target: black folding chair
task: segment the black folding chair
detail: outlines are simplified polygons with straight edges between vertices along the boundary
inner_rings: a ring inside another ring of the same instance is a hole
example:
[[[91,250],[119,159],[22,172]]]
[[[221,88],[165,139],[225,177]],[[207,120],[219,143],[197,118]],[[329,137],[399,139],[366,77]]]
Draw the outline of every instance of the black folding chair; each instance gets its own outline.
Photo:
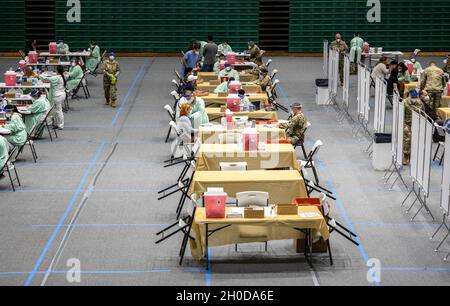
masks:
[[[9,156],[5,164],[0,170],[0,176],[4,176],[6,172],[6,175],[7,173],[14,193],[16,190],[14,183],[16,180],[20,188],[21,184],[16,168],[15,163],[15,159],[14,155],[16,154],[17,148],[18,147],[14,147],[9,153]],[[13,178],[12,173],[13,172],[14,172],[15,178]]]
[[[322,141],[318,140],[314,145],[311,151],[308,155],[306,159],[307,160],[299,160],[299,164],[301,165],[302,169],[311,169],[313,172],[316,186],[317,185],[319,185],[319,180],[314,160],[315,155],[319,152],[320,148],[323,144]]]
[[[171,107],[170,105],[166,105],[164,108],[167,112],[169,116],[171,121],[175,122],[176,120],[175,112],[174,111]],[[169,129],[165,140],[165,143],[167,143],[171,134],[172,130],[172,125],[169,125]]]
[[[178,103],[180,99],[180,96],[178,92],[176,91],[172,91],[171,94],[172,98],[173,96],[174,101],[173,108],[171,108],[175,111],[179,110],[178,109]]]
[[[307,159],[307,154],[304,143],[304,138],[308,129],[311,125],[311,123],[309,122],[307,122],[307,126],[303,134],[303,140],[300,140],[298,143],[294,144],[294,149],[295,149],[300,146],[301,147],[304,158]]]
[[[287,113],[289,113],[289,112],[288,108],[283,105],[282,105],[275,100],[277,100],[277,96],[276,87],[280,82],[279,80],[275,80],[269,90],[268,89],[269,102],[276,110],[280,110],[279,109]]]
[[[183,79],[177,70],[174,70],[174,73],[176,77],[177,77],[180,84],[183,84],[184,80]]]
[[[185,254],[185,253],[189,240],[195,241],[195,238],[190,234],[194,220],[197,207],[197,203],[195,195],[190,196],[191,201],[191,205],[187,208],[185,216],[181,217],[177,217],[178,221],[157,233],[155,234],[158,236],[162,236],[162,238],[156,241],[155,244],[158,244],[174,236],[179,233],[183,233],[183,238],[180,249],[179,254],[180,259],[179,264],[181,267]]]
[[[65,94],[66,94],[63,107],[63,110],[66,114],[70,109],[69,97],[70,93],[67,90],[66,88],[65,90]]]
[[[58,136],[56,129],[53,129],[51,125],[48,121],[49,118],[54,109],[54,107],[52,107],[45,116],[44,119],[37,124],[33,133],[30,132],[32,139],[39,139],[43,133],[46,128],[48,132],[51,142],[53,141],[52,130],[56,139]]]
[[[442,167],[445,155],[445,141],[439,141],[432,161],[437,162],[437,160]],[[439,136],[444,138],[445,140],[446,133],[445,128],[441,126],[436,123],[434,123],[436,130]],[[440,155],[439,152],[441,151],[441,147],[442,149],[442,151]]]
[[[157,200],[161,200],[166,198],[177,193],[181,192],[181,194],[176,211],[177,215],[177,218],[179,218],[183,208],[185,202],[188,197],[189,199],[188,192],[195,174],[196,165],[195,161],[191,160],[183,169],[182,173],[180,175],[177,183],[162,190],[157,193],[161,195]],[[189,176],[189,171],[191,173]]]

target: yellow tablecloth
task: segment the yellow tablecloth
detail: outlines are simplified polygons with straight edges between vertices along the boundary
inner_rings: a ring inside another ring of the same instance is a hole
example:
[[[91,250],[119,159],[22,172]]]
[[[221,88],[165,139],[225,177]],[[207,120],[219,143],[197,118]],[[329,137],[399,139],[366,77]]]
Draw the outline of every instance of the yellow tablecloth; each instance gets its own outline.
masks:
[[[197,85],[198,85],[204,82],[208,82],[211,80],[216,80],[218,79],[218,75],[214,72],[199,72],[197,76],[198,76]],[[249,74],[245,73],[247,74],[241,74],[239,75],[241,83],[242,82],[250,82],[254,81],[257,77],[255,75]]]
[[[251,120],[265,120],[278,121],[278,115],[276,111],[271,111],[259,110],[261,111],[251,112],[237,112],[233,114],[236,116],[245,116],[249,118]],[[220,121],[221,118],[225,116],[225,112],[221,112],[220,108],[209,107],[205,109],[207,113],[210,121]]]
[[[219,97],[218,94],[211,93],[207,96],[203,96],[201,97],[205,102],[206,106],[213,104],[221,105],[225,105],[227,101],[228,97]],[[259,101],[263,103],[264,104],[268,104],[269,99],[267,93],[260,93],[258,94],[251,94],[247,95],[247,96],[250,101],[251,102],[255,102]]]
[[[202,143],[211,143],[209,144],[219,143],[219,135],[225,133],[240,133],[244,130],[229,130],[225,129],[220,126],[215,127],[200,127],[199,132],[199,138]],[[256,127],[260,134],[260,141],[265,142],[268,140],[284,140],[287,138],[285,130],[277,128],[266,127],[263,125],[257,125]]]
[[[244,151],[236,144],[202,144],[198,155],[197,164],[197,171],[220,171],[220,162],[248,162],[248,170],[274,169],[287,168],[299,171],[300,169],[297,159],[296,152],[291,144],[274,144],[266,145],[266,149],[263,151],[254,151],[248,152]]]
[[[215,89],[216,89],[218,85],[212,85],[208,82],[204,82],[197,85],[197,89],[203,91],[213,93]],[[261,93],[262,91],[261,87],[262,86],[249,84],[249,85],[244,84],[242,87],[246,92],[247,93]]]
[[[440,108],[437,110],[437,114],[440,119],[445,120],[450,119],[450,108]]]
[[[443,96],[441,102],[441,106],[444,108],[450,107],[450,96]]]
[[[320,233],[324,240],[328,240],[330,235],[324,216],[308,218],[300,217],[300,215],[278,215],[261,219],[228,218],[224,219],[208,219],[204,208],[197,208],[191,233],[196,240],[190,242],[191,252],[193,258],[199,260],[203,258],[205,254],[206,243],[205,236],[206,230],[205,223],[210,231],[228,225],[233,225],[229,227],[216,232],[208,238],[208,247],[212,247],[219,246],[243,243],[264,242],[277,240],[304,239],[304,234],[293,228],[304,229],[309,229],[313,230],[313,235]],[[306,207],[298,207],[299,213],[320,213],[317,207],[308,206]]]
[[[281,204],[290,203],[295,198],[303,198],[307,197],[306,187],[303,179],[298,171],[292,170],[285,171],[271,170],[260,170],[256,171],[196,171],[189,191],[189,195],[195,193],[199,199],[208,188],[223,188],[229,197],[235,197],[236,193],[248,191],[260,191],[269,192],[270,204]]]

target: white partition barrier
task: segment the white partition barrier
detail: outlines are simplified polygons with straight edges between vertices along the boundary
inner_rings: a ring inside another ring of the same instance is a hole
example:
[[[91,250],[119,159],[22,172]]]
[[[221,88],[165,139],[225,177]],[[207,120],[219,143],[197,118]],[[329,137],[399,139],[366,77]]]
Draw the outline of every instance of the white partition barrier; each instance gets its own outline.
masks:
[[[329,49],[329,44],[328,40],[324,40],[323,43],[323,67],[324,75],[327,76],[328,74],[328,69]]]
[[[329,52],[328,73],[329,90],[330,96],[330,104],[336,103],[337,91],[338,91],[339,71],[339,52],[334,50],[330,50]]]
[[[350,60],[348,56],[345,56],[344,59],[344,75],[343,94],[343,101],[346,109],[348,110],[349,106],[349,100],[350,80]]]
[[[443,172],[442,187],[442,192],[441,207],[446,215],[449,216],[450,214],[450,135],[448,130],[446,134],[445,145],[445,155]]]
[[[392,140],[392,146],[393,162],[395,167],[401,168],[403,165],[403,152],[404,130],[404,105],[402,101],[401,103],[399,97],[396,93],[393,97],[393,117]]]
[[[420,211],[421,211],[424,207],[434,220],[434,217],[427,205],[427,201],[430,191],[430,173],[432,161],[432,141],[434,129],[434,126],[425,113],[419,110],[412,110],[412,126],[411,149],[411,167],[410,174],[413,181],[413,186],[409,197],[413,192],[417,198],[408,211],[409,212],[417,201],[421,204],[421,205],[418,211],[411,220],[413,221]]]
[[[371,83],[370,70],[366,69],[363,65],[358,65],[358,98],[357,96],[358,104],[358,113],[364,120],[367,124],[369,121],[369,116],[370,108],[369,104],[370,96],[370,87]]]
[[[374,125],[374,131],[377,133],[385,133],[385,125],[386,103],[387,85],[386,81],[380,78],[376,78],[375,83],[375,102]]]

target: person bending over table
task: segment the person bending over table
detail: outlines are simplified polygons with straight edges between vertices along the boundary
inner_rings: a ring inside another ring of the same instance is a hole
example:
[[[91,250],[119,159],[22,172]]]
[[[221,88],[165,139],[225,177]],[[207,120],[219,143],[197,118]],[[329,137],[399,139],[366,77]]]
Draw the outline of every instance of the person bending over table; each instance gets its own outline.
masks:
[[[291,105],[291,114],[292,118],[286,123],[279,126],[281,129],[285,129],[287,138],[291,143],[293,145],[297,145],[304,142],[305,131],[307,127],[307,119],[302,110],[302,104],[297,102]]]
[[[57,66],[57,75],[53,76],[41,76],[40,79],[46,80],[50,81],[50,88],[48,100],[51,107],[55,107],[53,114],[51,115],[53,120],[53,128],[62,130],[64,127],[64,123],[63,104],[66,98],[66,92],[65,90],[67,83],[64,77],[64,68],[61,66]]]
[[[11,131],[11,134],[5,137],[12,146],[20,147],[25,144],[27,139],[27,135],[26,128],[21,115],[18,111],[16,105],[6,105],[4,109],[6,113],[7,121],[8,122],[3,128]]]
[[[238,72],[234,69],[232,68],[231,64],[227,63],[225,63],[225,67],[224,69],[220,71],[218,78],[220,80],[225,77],[228,78],[233,78],[237,81],[240,81],[240,77]]]
[[[378,78],[381,78],[383,81],[389,74],[389,70],[387,66],[388,62],[388,58],[384,56],[382,56],[379,60],[379,61],[373,69],[372,72],[371,76],[374,81]]]
[[[192,110],[192,106],[189,104],[183,104],[181,107],[179,117],[176,122],[178,130],[180,131],[181,135],[179,136],[180,140],[184,143],[193,143],[194,141],[195,135],[198,131],[192,127],[190,116]]]

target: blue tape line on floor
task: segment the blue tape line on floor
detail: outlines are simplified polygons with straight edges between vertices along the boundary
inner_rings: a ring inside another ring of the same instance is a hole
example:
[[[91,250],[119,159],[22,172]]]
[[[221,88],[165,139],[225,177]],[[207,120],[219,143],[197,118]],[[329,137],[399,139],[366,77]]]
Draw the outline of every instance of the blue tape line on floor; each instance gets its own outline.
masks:
[[[77,199],[80,194],[83,187],[93,169],[103,150],[106,144],[101,144],[87,169],[85,170],[84,174],[72,199],[69,205],[60,219],[58,225],[53,232],[52,236],[50,238],[47,242],[34,267],[32,272],[31,272],[24,285],[29,286],[35,276],[47,253],[51,247],[56,237],[63,225],[74,205]]]

